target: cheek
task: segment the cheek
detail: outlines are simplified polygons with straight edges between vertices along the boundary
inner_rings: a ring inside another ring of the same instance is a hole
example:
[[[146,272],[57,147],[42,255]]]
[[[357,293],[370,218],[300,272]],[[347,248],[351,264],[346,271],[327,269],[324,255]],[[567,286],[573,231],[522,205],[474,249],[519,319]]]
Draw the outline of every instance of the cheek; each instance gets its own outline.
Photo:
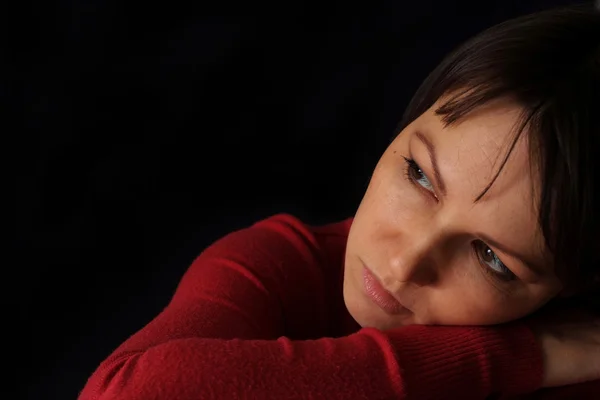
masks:
[[[418,191],[407,179],[405,175],[405,167],[402,161],[388,160],[379,163],[374,172],[366,192],[356,214],[357,219],[364,216],[366,220],[373,221],[381,221],[388,225],[391,223],[399,223],[404,225],[412,220],[415,215],[420,215],[427,210],[423,197]]]
[[[521,297],[502,294],[481,276],[477,277],[469,274],[458,280],[445,280],[443,289],[432,290],[428,299],[430,310],[429,317],[434,323],[442,325],[491,325],[504,323],[518,319],[527,315],[539,308],[539,303],[528,297]]]
[[[421,193],[406,180],[404,166],[399,150],[395,155],[393,151],[383,156],[374,171],[367,190],[358,209],[348,238],[347,253],[351,262],[346,262],[346,275],[344,281],[344,296],[348,309],[358,321],[373,326],[403,325],[406,321],[395,321],[381,315],[361,294],[360,279],[361,272],[353,260],[357,254],[375,261],[396,245],[396,236],[399,231],[407,233],[412,232],[431,209]],[[486,325],[502,323],[523,317],[536,309],[530,300],[519,301],[504,299],[482,274],[464,252],[466,259],[459,258],[451,261],[456,267],[448,265],[440,266],[450,272],[443,273],[439,285],[424,288],[415,294],[415,323],[449,325]]]
[[[509,294],[500,291],[482,269],[473,259],[470,250],[459,255],[455,253],[455,258],[449,257],[446,264],[437,264],[437,281],[414,292],[416,309],[419,319],[419,323],[442,325],[487,325],[498,324],[514,320],[524,316],[532,311],[535,306],[532,302],[533,298],[530,293],[518,289]],[[459,243],[455,243],[459,247],[463,247]]]

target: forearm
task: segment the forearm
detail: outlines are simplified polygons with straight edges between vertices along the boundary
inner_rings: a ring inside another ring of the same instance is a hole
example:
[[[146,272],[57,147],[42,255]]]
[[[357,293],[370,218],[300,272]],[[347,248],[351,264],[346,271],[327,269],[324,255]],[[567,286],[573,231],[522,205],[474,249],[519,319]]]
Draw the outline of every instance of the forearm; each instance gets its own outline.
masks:
[[[325,338],[311,341],[292,341],[286,338],[275,340],[232,340],[193,338],[173,340],[143,351],[128,352],[125,346],[103,363],[90,379],[79,400],[140,399],[239,399],[243,398],[280,399],[308,398],[315,399],[382,398],[398,399],[453,398],[456,393],[468,393],[467,398],[480,399],[496,392],[526,393],[535,390],[540,383],[536,374],[541,361],[536,350],[532,349],[523,337],[523,328],[504,329],[433,327],[413,326],[386,333],[373,329],[363,329],[359,333],[338,339]]]

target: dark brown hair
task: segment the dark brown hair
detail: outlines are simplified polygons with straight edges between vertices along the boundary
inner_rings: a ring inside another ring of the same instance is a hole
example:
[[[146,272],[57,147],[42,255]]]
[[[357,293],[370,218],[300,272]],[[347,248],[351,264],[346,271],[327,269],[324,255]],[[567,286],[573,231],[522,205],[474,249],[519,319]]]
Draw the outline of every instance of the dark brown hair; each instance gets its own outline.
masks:
[[[448,125],[455,123],[477,108],[495,99],[510,98],[523,109],[523,122],[501,163],[496,175],[475,202],[484,195],[502,170],[522,132],[527,131],[532,164],[541,179],[538,200],[539,223],[547,245],[553,256],[556,271],[567,271],[580,282],[590,282],[598,278],[600,271],[600,227],[599,222],[600,164],[600,13],[589,4],[572,7],[549,10],[504,22],[479,34],[465,43],[444,59],[422,84],[411,101],[398,128],[398,133],[443,97],[444,101],[436,111]]]

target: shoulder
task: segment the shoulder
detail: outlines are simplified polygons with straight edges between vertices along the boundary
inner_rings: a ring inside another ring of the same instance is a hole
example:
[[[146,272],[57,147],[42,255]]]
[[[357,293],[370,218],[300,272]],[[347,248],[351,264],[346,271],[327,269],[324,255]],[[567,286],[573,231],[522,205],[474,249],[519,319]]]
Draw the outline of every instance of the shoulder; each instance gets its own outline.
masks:
[[[322,274],[333,279],[342,270],[348,233],[351,223],[351,219],[320,225],[311,225],[290,214],[276,214],[229,234],[218,240],[203,251],[196,260],[194,264],[213,265],[218,260],[234,263],[266,279],[271,279],[277,276],[284,278],[297,274],[293,271],[302,271],[313,279]]]
[[[352,218],[320,225],[316,225],[305,222],[298,218],[290,214],[280,213],[268,217],[253,223],[248,226],[232,232],[219,239],[216,243],[223,242],[232,242],[254,244],[260,244],[267,245],[272,241],[275,243],[288,242],[296,247],[300,248],[313,247],[318,248],[325,244],[332,239],[337,239],[346,240],[352,222]]]
[[[251,228],[269,230],[282,236],[290,240],[304,239],[315,244],[334,238],[346,239],[352,222],[352,218],[321,225],[317,225],[309,224],[290,214],[281,213],[269,217],[254,224]]]
[[[196,262],[215,258],[226,259],[245,265],[256,266],[268,264],[278,265],[285,264],[319,265],[323,266],[332,262],[339,263],[344,252],[347,238],[351,223],[351,219],[320,225],[311,225],[292,215],[282,213],[267,217],[246,227],[230,233],[215,242],[204,250],[199,256]]]
[[[248,234],[253,236],[255,231],[259,231],[268,232],[267,236],[275,242],[285,241],[297,250],[311,253],[322,261],[324,257],[330,262],[332,258],[337,259],[344,253],[347,239],[352,220],[351,218],[325,224],[317,225],[309,224],[290,214],[277,214],[258,222],[254,224]]]
[[[350,224],[348,220],[323,225],[313,226],[289,214],[277,214],[254,223],[224,236],[205,249],[194,261],[183,277],[173,301],[182,306],[206,301],[207,295],[226,303],[232,302],[240,309],[252,308],[268,310],[279,310],[285,317],[285,332],[295,337],[317,337],[331,321],[330,309],[339,309],[337,304],[330,304],[332,297],[341,299],[341,281],[346,239]]]

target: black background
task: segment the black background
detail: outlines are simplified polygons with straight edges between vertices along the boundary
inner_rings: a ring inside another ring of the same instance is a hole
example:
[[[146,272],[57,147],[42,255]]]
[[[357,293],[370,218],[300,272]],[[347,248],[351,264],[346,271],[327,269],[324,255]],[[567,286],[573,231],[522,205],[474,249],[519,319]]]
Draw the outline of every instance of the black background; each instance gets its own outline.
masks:
[[[65,0],[21,4],[9,13],[7,80],[3,93],[6,141],[16,140],[7,147],[8,173],[15,178],[13,213],[15,261],[4,267],[9,310],[18,310],[18,319],[6,329],[26,343],[17,350],[18,372],[27,382],[18,391],[33,399],[74,399],[95,367],[122,341],[145,324],[166,305],[187,265],[208,244],[225,233],[277,212],[290,212],[314,224],[352,216],[367,184],[371,170],[390,139],[410,97],[427,74],[455,45],[486,27],[513,16],[574,1],[417,1],[329,2],[287,1],[276,4],[249,2],[244,5],[223,2],[208,5],[200,1],[193,3]]]

